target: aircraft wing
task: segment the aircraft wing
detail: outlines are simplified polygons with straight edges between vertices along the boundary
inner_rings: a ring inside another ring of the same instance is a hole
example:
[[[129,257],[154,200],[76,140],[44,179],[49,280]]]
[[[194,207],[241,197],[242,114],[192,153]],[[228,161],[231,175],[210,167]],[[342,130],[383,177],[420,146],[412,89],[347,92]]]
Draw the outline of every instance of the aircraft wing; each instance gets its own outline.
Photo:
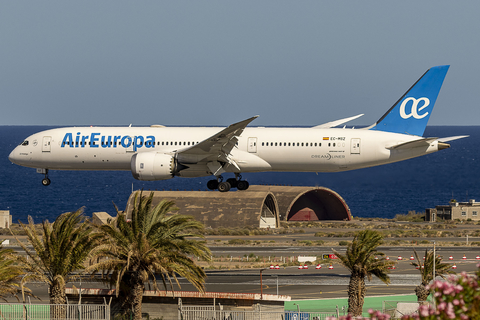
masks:
[[[241,135],[247,125],[259,116],[255,116],[248,119],[235,123],[220,131],[214,135],[189,148],[177,150],[177,158],[180,162],[188,164],[189,163],[193,163],[215,161],[230,163],[236,166],[230,158],[230,153],[231,151],[238,141],[237,137]]]
[[[365,114],[361,114],[351,117],[337,120],[318,125],[311,128],[319,128],[317,129],[325,128],[329,128],[337,126],[350,121],[358,118],[364,115]]]

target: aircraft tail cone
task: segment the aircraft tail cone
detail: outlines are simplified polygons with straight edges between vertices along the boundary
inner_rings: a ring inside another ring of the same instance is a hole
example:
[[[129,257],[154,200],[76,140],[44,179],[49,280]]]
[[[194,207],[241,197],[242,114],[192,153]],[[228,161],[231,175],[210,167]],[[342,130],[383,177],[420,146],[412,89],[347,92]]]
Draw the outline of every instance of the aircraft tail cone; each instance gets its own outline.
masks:
[[[449,148],[450,146],[450,144],[441,142],[438,142],[438,149],[439,151],[445,149]]]

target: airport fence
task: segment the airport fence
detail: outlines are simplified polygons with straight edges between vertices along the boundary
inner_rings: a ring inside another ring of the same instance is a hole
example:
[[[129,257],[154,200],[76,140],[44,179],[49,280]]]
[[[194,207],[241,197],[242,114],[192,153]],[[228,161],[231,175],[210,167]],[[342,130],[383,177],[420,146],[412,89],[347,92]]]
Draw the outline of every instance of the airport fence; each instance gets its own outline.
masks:
[[[48,320],[52,319],[57,320],[110,320],[110,305],[76,304],[61,305],[47,304],[33,304],[11,303],[0,303],[0,319],[5,320]]]
[[[292,311],[283,311],[261,310],[248,311],[216,310],[212,307],[204,306],[190,306],[186,307],[184,306],[179,312],[179,320],[324,320],[329,317],[333,317],[337,318],[342,315],[338,311],[330,312],[314,312]]]

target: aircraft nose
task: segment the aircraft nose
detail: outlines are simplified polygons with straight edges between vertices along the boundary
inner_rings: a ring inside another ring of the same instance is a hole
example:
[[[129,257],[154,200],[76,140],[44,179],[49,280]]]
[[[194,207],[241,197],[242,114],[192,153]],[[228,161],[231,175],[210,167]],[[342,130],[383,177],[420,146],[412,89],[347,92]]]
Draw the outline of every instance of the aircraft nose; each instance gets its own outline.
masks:
[[[18,164],[18,160],[19,160],[17,148],[16,148],[12,151],[11,152],[8,157],[9,161],[11,161],[13,163]]]

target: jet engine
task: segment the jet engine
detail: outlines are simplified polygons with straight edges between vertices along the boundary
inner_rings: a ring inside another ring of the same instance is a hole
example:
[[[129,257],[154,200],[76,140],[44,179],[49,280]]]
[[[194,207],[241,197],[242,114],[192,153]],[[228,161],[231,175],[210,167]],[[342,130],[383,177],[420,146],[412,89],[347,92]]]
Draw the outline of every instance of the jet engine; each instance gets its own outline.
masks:
[[[173,178],[177,172],[186,167],[178,164],[174,156],[155,152],[143,152],[134,154],[131,159],[131,170],[132,174],[135,179],[145,181],[164,180]]]

